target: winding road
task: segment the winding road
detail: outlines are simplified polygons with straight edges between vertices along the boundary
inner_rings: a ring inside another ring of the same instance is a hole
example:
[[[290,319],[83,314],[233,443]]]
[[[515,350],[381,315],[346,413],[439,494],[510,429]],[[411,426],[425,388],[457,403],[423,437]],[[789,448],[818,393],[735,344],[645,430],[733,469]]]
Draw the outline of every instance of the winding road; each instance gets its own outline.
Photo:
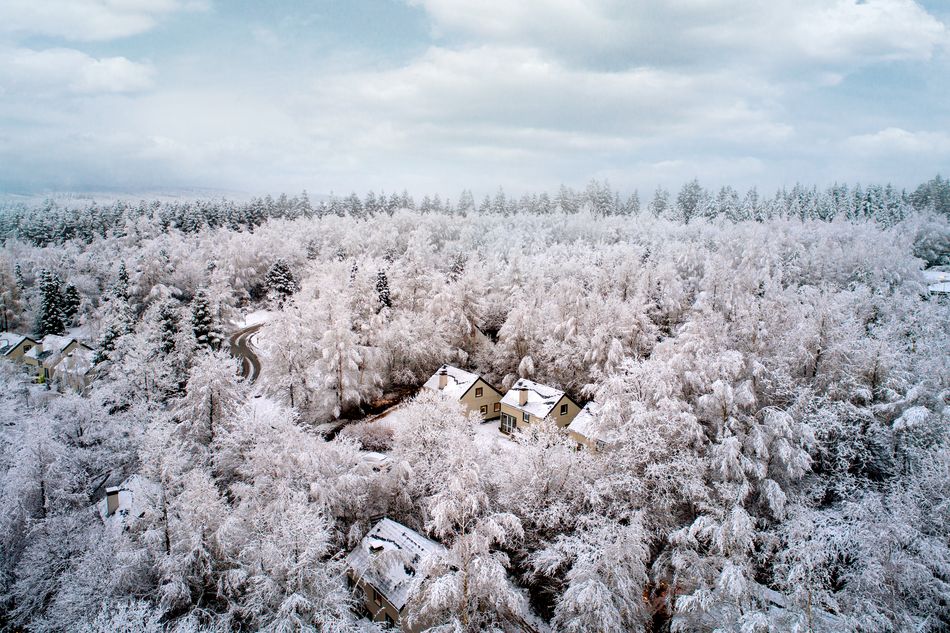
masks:
[[[261,371],[261,364],[250,339],[262,327],[263,323],[260,323],[238,330],[231,335],[229,339],[231,355],[241,361],[240,375],[251,383],[255,382],[259,376]]]

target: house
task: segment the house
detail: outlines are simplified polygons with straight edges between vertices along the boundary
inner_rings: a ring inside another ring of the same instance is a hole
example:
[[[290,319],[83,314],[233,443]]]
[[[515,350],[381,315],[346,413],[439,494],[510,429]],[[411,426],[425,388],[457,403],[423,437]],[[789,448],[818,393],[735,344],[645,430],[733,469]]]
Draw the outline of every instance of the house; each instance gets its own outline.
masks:
[[[500,431],[511,434],[515,429],[524,430],[532,424],[549,417],[561,428],[568,426],[580,411],[580,406],[567,396],[563,391],[522,378],[517,381],[500,401]]]
[[[154,482],[140,475],[135,474],[126,479],[116,486],[109,486],[105,488],[105,497],[99,500],[96,507],[103,522],[107,525],[119,529],[125,528],[129,520],[141,518],[145,515],[147,509],[156,505],[159,494],[159,488]]]
[[[444,363],[426,382],[422,387],[431,390],[440,392],[448,397],[462,402],[468,412],[477,412],[483,420],[497,418],[500,412],[500,401],[503,395],[478,375]]]
[[[939,268],[923,270],[923,275],[928,287],[928,292],[932,295],[939,297],[947,297],[950,293],[950,272]]]
[[[54,375],[64,384],[80,392],[84,390],[94,379],[98,368],[94,363],[95,351],[81,344],[65,355],[55,355],[47,360],[51,363],[50,376]]]
[[[38,345],[38,342],[28,336],[18,334],[11,332],[2,332],[0,335],[0,355],[10,360],[17,361],[21,361],[25,354]]]
[[[600,429],[598,420],[599,406],[596,402],[589,402],[570,423],[567,428],[569,437],[580,445],[594,451],[601,451],[616,442],[616,434]]]
[[[55,335],[47,335],[23,355],[23,362],[31,367],[31,371],[45,382],[53,377],[56,365],[65,357],[76,350],[84,349],[92,352],[90,347],[73,338]]]
[[[444,548],[436,542],[391,519],[384,518],[377,522],[346,559],[348,580],[362,595],[361,603],[373,621],[400,627],[402,631],[413,633],[426,627],[420,626],[411,627],[402,619],[406,605],[410,599],[410,588],[426,557],[443,552]]]

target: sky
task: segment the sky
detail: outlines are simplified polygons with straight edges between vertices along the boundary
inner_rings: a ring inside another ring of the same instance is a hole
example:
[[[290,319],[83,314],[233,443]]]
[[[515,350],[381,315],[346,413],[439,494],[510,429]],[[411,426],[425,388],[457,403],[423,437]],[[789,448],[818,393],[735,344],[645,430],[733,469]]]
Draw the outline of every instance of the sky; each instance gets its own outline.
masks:
[[[205,189],[251,193],[307,191],[316,194],[404,190],[454,197],[464,188],[477,193],[543,191],[605,179],[622,192],[675,188],[696,177],[704,186],[771,189],[800,182],[822,186],[836,182],[889,183],[908,189],[938,173],[950,174],[950,2],[901,0],[390,0],[309,1],[179,0],[5,0],[0,3],[0,192]]]

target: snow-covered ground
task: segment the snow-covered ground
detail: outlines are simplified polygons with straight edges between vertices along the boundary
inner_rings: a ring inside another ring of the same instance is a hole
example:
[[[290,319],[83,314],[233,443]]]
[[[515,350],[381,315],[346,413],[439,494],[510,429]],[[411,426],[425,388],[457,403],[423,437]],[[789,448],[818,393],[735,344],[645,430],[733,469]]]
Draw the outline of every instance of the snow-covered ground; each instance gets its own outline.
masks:
[[[242,328],[248,327],[269,321],[273,316],[273,312],[266,309],[259,309],[252,312],[245,314],[239,319],[234,319],[232,323],[233,323],[235,327]]]
[[[497,419],[489,422],[483,422],[476,427],[476,437],[479,444],[488,447],[496,446],[507,451],[517,450],[519,445],[499,430],[499,425]],[[365,422],[382,424],[398,432],[402,426],[408,423],[408,409],[403,404],[399,404],[376,416],[365,420]]]

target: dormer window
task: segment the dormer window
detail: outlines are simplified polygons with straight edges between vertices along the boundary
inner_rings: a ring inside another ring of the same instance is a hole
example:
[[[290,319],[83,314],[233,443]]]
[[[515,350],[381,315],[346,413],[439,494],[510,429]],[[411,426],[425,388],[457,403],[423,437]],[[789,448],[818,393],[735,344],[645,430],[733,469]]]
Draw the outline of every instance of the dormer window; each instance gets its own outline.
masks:
[[[372,545],[369,547],[369,551],[374,554],[378,554],[379,552],[383,551],[384,547],[381,545]]]

